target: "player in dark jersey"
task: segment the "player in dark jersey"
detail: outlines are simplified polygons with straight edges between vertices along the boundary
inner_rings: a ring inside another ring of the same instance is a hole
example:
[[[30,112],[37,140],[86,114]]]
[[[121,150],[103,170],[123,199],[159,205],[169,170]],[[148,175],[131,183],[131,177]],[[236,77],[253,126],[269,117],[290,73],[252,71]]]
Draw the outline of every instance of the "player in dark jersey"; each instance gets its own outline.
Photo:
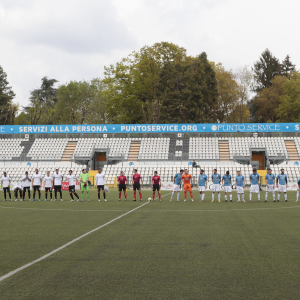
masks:
[[[22,179],[23,185],[23,200],[25,200],[26,189],[28,192],[28,197],[29,201],[31,201],[30,198],[31,198],[30,187],[30,183],[32,180],[30,175],[28,175],[28,171],[26,171],[25,174]]]
[[[22,201],[22,187],[21,182],[17,182],[15,186],[14,185],[14,189],[15,201],[18,201],[18,191],[20,196],[20,201]]]
[[[4,174],[2,178],[1,179],[1,188],[3,187],[4,196],[4,200],[2,201],[6,201],[6,193],[8,192],[10,200],[11,201],[12,201],[11,197],[10,186],[11,182],[11,178],[8,176],[6,172],[4,172]]]
[[[161,181],[160,176],[158,176],[157,170],[156,172],[155,170],[154,175],[152,178],[152,182],[153,196],[153,202],[155,198],[155,191],[157,190],[159,198],[159,201],[161,201],[161,192],[160,194]]]
[[[121,171],[120,175],[117,179],[118,183],[119,195],[119,201],[121,201],[121,194],[123,189],[124,193],[125,200],[127,200],[127,189],[126,185],[127,181],[127,177],[123,175],[125,174],[123,173],[125,172]]]
[[[132,201],[136,201],[136,190],[139,190],[140,201],[142,201],[142,194],[140,189],[141,189],[142,186],[143,188],[143,181],[141,175],[137,173],[137,169],[134,169],[133,179],[132,184],[134,192],[134,200]],[[141,180],[141,185],[140,183]]]

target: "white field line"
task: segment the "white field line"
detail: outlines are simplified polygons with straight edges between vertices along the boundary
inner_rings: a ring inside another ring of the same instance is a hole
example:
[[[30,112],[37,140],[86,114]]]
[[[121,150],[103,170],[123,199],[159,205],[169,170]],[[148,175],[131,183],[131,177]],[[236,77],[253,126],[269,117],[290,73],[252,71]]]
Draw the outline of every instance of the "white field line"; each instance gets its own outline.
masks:
[[[82,235],[60,247],[37,259],[22,266],[0,277],[0,282],[23,270],[43,260],[65,248],[70,245],[85,237],[98,230],[106,226],[123,217],[148,204],[149,202],[147,201],[141,205],[131,210],[112,220],[88,232]],[[170,193],[163,196],[162,197],[169,195]]]
[[[286,207],[270,208],[262,208],[236,209],[226,209],[222,210],[218,209],[213,210],[208,209],[198,210],[197,209],[193,210],[175,210],[177,209],[171,210],[143,210],[143,212],[221,212],[240,211],[248,211],[267,210],[276,210],[289,209],[300,208],[300,206],[294,206],[290,207]]]
[[[39,258],[20,267],[0,277],[0,282],[25,269],[45,259],[54,254],[85,237],[106,226],[123,217],[131,213],[149,203],[148,200],[147,202],[129,211],[110,221],[86,233],[78,237],[58,248]]]
[[[7,209],[27,210],[45,211],[62,211],[79,212],[123,212],[128,210],[106,210],[104,209],[100,210],[94,209],[96,210],[90,209],[92,210],[83,210],[77,209],[79,210],[73,209],[54,209],[48,208],[50,209],[44,208],[46,209],[38,208],[31,208],[13,207],[9,206],[9,207],[4,206],[0,206],[0,208]],[[162,198],[166,196],[172,194],[170,193],[169,193],[162,196],[160,197]],[[132,202],[130,201],[129,201],[127,202]],[[156,199],[157,201],[157,198]]]
[[[287,209],[300,208],[299,204],[298,206],[285,207],[261,208],[230,209],[223,209],[225,210],[217,209],[208,209],[198,210],[200,209],[186,210],[167,209],[159,210],[142,210],[145,212],[219,212],[240,211],[247,211],[268,210],[276,210]],[[7,209],[14,209],[27,210],[48,211],[60,211],[81,212],[118,212],[127,211],[125,210],[83,210],[55,209],[48,209],[30,208],[8,207],[0,206],[0,208]],[[172,193],[168,193],[160,197],[162,198],[166,196],[171,194]]]
[[[45,211],[64,211],[77,212],[75,211],[82,212],[117,212],[128,211],[126,210],[96,210],[98,209],[92,210],[83,210],[77,209],[79,210],[73,209],[54,209],[48,208],[50,209],[34,208],[30,208],[12,207],[8,207],[0,206],[0,208],[7,209],[27,210]]]

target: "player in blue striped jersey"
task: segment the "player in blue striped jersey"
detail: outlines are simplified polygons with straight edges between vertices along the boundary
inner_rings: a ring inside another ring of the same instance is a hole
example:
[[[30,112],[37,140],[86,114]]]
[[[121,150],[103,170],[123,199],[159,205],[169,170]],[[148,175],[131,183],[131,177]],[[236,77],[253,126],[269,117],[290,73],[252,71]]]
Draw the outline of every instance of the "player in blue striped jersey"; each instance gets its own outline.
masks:
[[[282,192],[284,192],[285,202],[287,202],[287,187],[286,189],[287,181],[287,176],[288,175],[284,174],[284,170],[282,167],[280,175],[278,174],[276,182],[277,182],[278,192],[278,197],[277,202],[279,202],[280,198],[281,191]]]
[[[240,202],[240,194],[242,194],[242,201],[245,202],[247,202],[244,199],[244,191],[245,183],[245,179],[243,175],[241,175],[241,171],[238,171],[237,173],[238,175],[236,177],[236,181],[237,195],[238,201],[236,202]]]
[[[205,193],[205,192],[207,188],[207,181],[208,179],[206,174],[204,174],[204,170],[202,169],[201,168],[198,182],[198,189],[200,193],[200,199],[202,203],[204,201]]]
[[[174,179],[173,191],[171,197],[170,201],[172,201],[173,197],[176,191],[177,193],[177,201],[179,201],[180,194],[181,190],[181,178],[184,171],[184,170],[181,169],[180,172],[175,174]]]
[[[212,201],[210,202],[214,202],[214,196],[215,192],[218,192],[218,202],[221,202],[220,197],[220,187],[221,175],[217,173],[217,169],[214,169],[214,173],[212,175],[212,180],[213,184],[212,189]]]
[[[273,174],[271,169],[269,169],[268,172],[265,177],[266,191],[265,198],[265,202],[267,202],[268,194],[268,192],[272,192],[273,196],[273,202],[275,202],[275,175]]]
[[[227,193],[231,194],[230,195],[230,202],[232,202],[232,195],[231,178],[231,174],[230,176],[229,171],[226,171],[226,173],[222,178],[222,182],[224,186],[225,198],[225,202],[227,202]]]
[[[262,202],[260,200],[259,181],[259,177],[260,178],[256,168],[253,168],[253,174],[250,175],[250,180],[251,184],[250,189],[250,201],[248,202],[252,202],[252,193],[257,193],[258,195],[258,202]]]

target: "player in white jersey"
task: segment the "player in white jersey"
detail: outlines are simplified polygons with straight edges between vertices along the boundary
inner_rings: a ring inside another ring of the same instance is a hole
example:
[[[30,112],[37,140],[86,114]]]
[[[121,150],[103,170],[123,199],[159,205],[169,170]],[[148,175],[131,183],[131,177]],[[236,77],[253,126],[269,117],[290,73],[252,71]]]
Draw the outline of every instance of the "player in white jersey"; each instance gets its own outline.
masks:
[[[100,169],[99,167],[98,172],[95,177],[95,186],[98,190],[98,201],[100,201],[100,190],[102,189],[104,200],[104,201],[108,201],[106,199],[105,187],[106,183],[105,175],[101,167]]]
[[[50,171],[47,171],[47,174],[44,178],[45,197],[45,200],[43,201],[47,201],[48,196],[48,192],[49,192],[51,201],[52,201],[52,192],[53,182],[53,178],[50,174]]]
[[[35,201],[35,197],[36,191],[38,191],[39,197],[39,201],[41,201],[41,196],[40,187],[42,183],[42,177],[40,173],[39,175],[39,171],[37,168],[35,172],[32,176],[32,181],[33,193],[33,197],[32,201]]]
[[[30,175],[28,175],[28,171],[26,171],[25,174],[22,179],[23,185],[23,200],[25,200],[26,189],[28,192],[29,201],[32,201],[30,200],[31,198],[30,187],[30,183],[32,180]]]
[[[3,187],[4,196],[4,200],[2,201],[6,201],[6,193],[8,192],[10,200],[11,201],[12,201],[11,196],[10,188],[11,180],[9,176],[8,176],[6,172],[4,172],[4,174],[2,178],[1,179],[1,188]]]
[[[61,185],[63,180],[63,176],[60,172],[59,174],[59,169],[56,169],[56,170],[53,176],[54,182],[55,199],[54,201],[58,200],[57,199],[57,192],[61,193],[60,194],[61,201],[63,201],[62,196],[62,190]]]
[[[20,201],[22,201],[22,186],[21,182],[17,182],[14,186],[14,189],[15,201],[18,201],[18,191],[20,195]]]
[[[79,201],[79,197],[75,190],[75,187],[77,180],[76,176],[71,173],[73,173],[72,170],[69,170],[69,175],[67,175],[67,178],[69,182],[69,193],[71,198],[71,202],[75,201],[74,200],[73,194],[77,197],[77,201]]]

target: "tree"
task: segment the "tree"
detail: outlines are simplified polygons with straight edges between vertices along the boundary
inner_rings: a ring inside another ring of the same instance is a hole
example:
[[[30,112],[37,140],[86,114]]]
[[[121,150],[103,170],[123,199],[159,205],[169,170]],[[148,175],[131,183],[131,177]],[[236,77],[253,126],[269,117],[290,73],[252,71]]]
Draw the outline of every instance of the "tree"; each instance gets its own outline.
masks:
[[[97,79],[94,79],[90,81],[72,81],[67,84],[59,86],[56,92],[57,96],[57,102],[55,106],[55,112],[64,111],[69,112],[65,114],[55,114],[55,120],[57,123],[70,124],[81,124],[86,123],[90,124],[101,123],[108,123],[107,114],[107,98],[105,94],[101,80]]]
[[[12,87],[9,86],[9,83],[7,79],[7,75],[4,71],[2,67],[0,65],[0,124],[4,125],[9,123],[11,113],[15,114],[15,106],[11,104],[15,96],[15,94],[12,90]]]
[[[31,95],[29,99],[30,103],[28,107],[24,107],[25,112],[30,115],[31,121],[35,124],[53,124],[54,121],[53,118],[55,114],[54,111],[54,107],[57,101],[56,92],[56,88],[53,87],[58,81],[55,79],[50,79],[47,77],[43,77],[41,87],[32,91],[31,90]]]
[[[253,89],[256,93],[260,91],[264,88],[271,86],[272,84],[271,82],[274,77],[278,75],[281,75],[282,70],[282,66],[279,61],[279,59],[272,55],[272,54],[269,49],[266,49],[261,55],[261,56],[257,62],[255,62],[254,66],[252,69],[254,73],[255,83],[257,85],[254,85]]]
[[[250,112],[249,108],[247,104],[249,102],[251,93],[251,86],[253,83],[253,75],[251,71],[249,70],[247,66],[242,67],[236,70],[234,76],[237,83],[239,87],[239,103],[235,113],[234,112],[234,117],[231,118],[231,120],[237,120],[235,121],[230,121],[233,123],[238,122],[242,123],[244,122],[248,122],[250,117]],[[239,118],[237,118],[236,114],[239,114]]]
[[[277,75],[271,82],[273,84],[269,87],[265,88],[259,92],[257,94],[254,99],[254,104],[257,108],[256,115],[256,121],[263,123],[269,122],[273,122],[273,123],[278,121],[277,112],[278,107],[280,103],[280,98],[284,92],[284,87],[283,89],[284,83],[289,79],[286,77],[281,75]]]
[[[53,106],[57,100],[56,95],[56,90],[54,86],[58,81],[55,79],[49,79],[48,77],[44,77],[40,80],[42,81],[41,87],[32,91],[31,90],[30,102],[35,103],[37,100],[40,105],[45,104],[51,105]]]
[[[155,123],[159,121],[160,107],[161,104],[156,97],[156,91],[155,86],[158,81],[160,73],[164,65],[168,62],[175,64],[188,60],[185,49],[171,43],[163,42],[157,43],[150,47],[146,46],[142,48],[137,52],[134,52],[114,66],[105,67],[105,77],[104,81],[110,97],[109,104],[109,114],[112,120],[117,123]]]
[[[161,114],[160,123],[180,123],[190,123],[215,121],[216,119],[215,109],[217,101],[217,84],[215,72],[209,63],[206,54],[203,53],[196,58],[191,59],[189,64],[185,63],[178,63],[174,65],[172,62],[167,62],[161,72],[158,80],[155,86],[157,98],[161,111],[160,116]]]
[[[195,59],[188,66],[184,76],[185,84],[185,88],[183,91],[183,99],[185,107],[188,109],[187,122],[196,123],[214,122],[217,120],[216,109],[218,92],[217,85],[216,74],[214,70],[208,61],[207,56],[205,52],[203,52]]]
[[[290,58],[288,54],[285,59],[282,62],[282,70],[281,74],[288,77],[292,74],[290,73],[292,73],[296,71],[295,65],[290,61]]]
[[[235,77],[232,71],[226,71],[224,67],[221,63],[216,64],[211,61],[211,64],[216,74],[218,93],[218,99],[216,109],[217,116],[218,122],[222,123],[227,121],[230,115],[235,112],[238,105],[240,93],[239,87],[236,81],[235,82]]]
[[[116,66],[105,67],[105,74],[106,78],[102,82],[104,85],[105,94],[107,95],[108,102],[107,109],[108,117],[112,123],[133,123],[131,124],[139,123],[143,123],[142,104],[136,93],[132,83],[133,81],[133,75],[130,71],[130,67],[127,63],[125,58],[122,61],[116,64]]]
[[[35,125],[39,124],[39,121],[41,117],[42,109],[38,102],[36,102],[34,106],[31,106],[29,111],[30,119],[30,123],[31,125]]]
[[[271,88],[273,84],[273,80],[275,77],[280,75],[286,78],[290,77],[292,72],[295,71],[295,67],[290,60],[289,54],[286,57],[281,64],[278,60],[267,48],[262,54],[259,60],[254,64],[253,73],[254,71],[255,84],[252,90],[258,93],[253,99],[253,103],[249,107],[251,108],[250,112],[252,121],[258,122],[262,122],[267,119],[272,120],[277,119],[275,112],[276,108],[272,107],[268,113],[267,109],[267,105],[271,102],[279,104],[279,98],[282,94],[275,95],[276,91],[279,92],[278,87]],[[261,102],[265,99],[269,99],[266,104]],[[265,89],[267,90],[262,94],[258,94]],[[261,108],[264,111],[260,111]]]
[[[237,105],[227,119],[227,123],[244,123],[249,122],[250,114],[249,108],[248,108],[247,104],[241,104]],[[240,120],[242,119],[243,121]]]
[[[15,125],[30,125],[31,121],[30,123],[30,115],[28,114],[23,111],[16,117],[15,118]]]
[[[286,80],[283,84],[283,94],[279,97],[280,102],[276,111],[277,113],[278,122],[300,122],[300,73],[297,72],[292,73],[290,78]]]
[[[157,104],[157,109],[161,110],[155,114],[164,116],[158,120],[163,123],[185,123],[187,109],[184,105],[182,97],[182,91],[185,85],[184,80],[184,67],[179,63],[175,65],[171,62],[167,62],[162,69],[160,73],[159,78],[155,86],[157,98],[159,102],[159,107]]]

